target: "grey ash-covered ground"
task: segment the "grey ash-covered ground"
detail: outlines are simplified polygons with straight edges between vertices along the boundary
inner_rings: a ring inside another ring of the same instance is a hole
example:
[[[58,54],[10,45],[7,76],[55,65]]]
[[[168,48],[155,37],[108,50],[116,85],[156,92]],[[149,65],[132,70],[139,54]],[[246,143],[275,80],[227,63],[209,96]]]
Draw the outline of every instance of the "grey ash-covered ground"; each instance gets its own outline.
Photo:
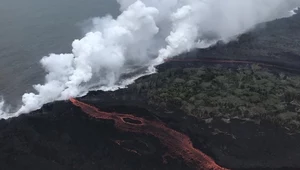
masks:
[[[191,139],[195,147],[211,157],[222,167],[233,169],[300,169],[300,151],[299,116],[300,30],[300,14],[291,18],[283,19],[268,23],[250,33],[241,36],[239,41],[219,45],[203,50],[196,50],[177,57],[182,58],[237,59],[277,65],[288,69],[276,67],[265,67],[253,64],[190,62],[168,62],[158,67],[159,73],[141,78],[134,84],[125,89],[112,92],[92,92],[79,100],[97,107],[105,111],[114,111],[120,113],[129,113],[147,119],[159,120],[165,123],[168,127],[188,135]],[[67,100],[46,105],[40,110],[13,119],[0,121],[0,169],[9,170],[37,169],[61,170],[128,169],[194,169],[185,163],[182,158],[168,158],[168,163],[164,163],[162,158],[166,149],[159,140],[150,135],[121,132],[114,128],[113,121],[105,120],[98,120],[90,117]],[[118,145],[113,141],[127,141],[126,148],[139,150],[143,151],[141,155],[131,152]],[[139,146],[143,142],[147,147]]]

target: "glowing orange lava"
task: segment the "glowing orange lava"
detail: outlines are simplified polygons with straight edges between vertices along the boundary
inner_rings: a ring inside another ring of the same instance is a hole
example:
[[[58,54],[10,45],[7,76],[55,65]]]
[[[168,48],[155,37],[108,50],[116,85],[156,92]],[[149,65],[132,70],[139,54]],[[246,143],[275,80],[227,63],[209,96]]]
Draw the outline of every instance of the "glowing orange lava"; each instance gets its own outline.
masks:
[[[188,165],[193,166],[200,170],[226,170],[226,168],[221,167],[214,162],[214,160],[194,147],[189,137],[185,135],[167,127],[166,125],[161,122],[157,121],[152,121],[148,120],[129,114],[110,113],[101,111],[95,107],[79,101],[75,99],[69,99],[73,104],[79,107],[86,113],[90,116],[99,119],[114,120],[116,128],[122,131],[127,132],[137,133],[150,135],[154,136],[159,139],[162,144],[167,147],[168,151],[167,155],[170,155],[172,157],[180,157],[185,160]],[[120,140],[115,142],[120,143]]]

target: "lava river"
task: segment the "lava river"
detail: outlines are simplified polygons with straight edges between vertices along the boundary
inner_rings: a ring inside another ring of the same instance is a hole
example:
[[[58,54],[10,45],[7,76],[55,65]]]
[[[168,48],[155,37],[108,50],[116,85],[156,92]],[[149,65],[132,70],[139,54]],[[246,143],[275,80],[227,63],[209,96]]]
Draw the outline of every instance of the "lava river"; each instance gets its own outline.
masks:
[[[193,147],[193,144],[188,136],[167,127],[164,123],[157,121],[152,121],[148,120],[129,114],[110,113],[101,111],[95,107],[82,102],[75,99],[69,99],[73,104],[81,108],[83,112],[94,118],[99,119],[110,120],[114,120],[114,124],[117,129],[121,131],[128,132],[143,134],[151,135],[159,139],[162,144],[168,149],[168,155],[175,158],[175,157],[182,158],[188,165],[200,170],[226,170],[226,168],[221,167],[216,164],[214,160],[199,150]]]

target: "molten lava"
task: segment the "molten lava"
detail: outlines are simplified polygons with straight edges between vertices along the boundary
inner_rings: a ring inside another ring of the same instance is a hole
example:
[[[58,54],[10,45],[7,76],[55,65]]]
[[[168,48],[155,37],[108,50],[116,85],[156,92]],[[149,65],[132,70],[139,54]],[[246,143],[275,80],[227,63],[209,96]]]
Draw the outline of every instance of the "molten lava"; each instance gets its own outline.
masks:
[[[151,135],[159,139],[162,144],[168,149],[167,155],[170,155],[172,157],[181,157],[189,166],[194,166],[198,169],[209,170],[225,170],[226,168],[221,167],[214,162],[214,160],[194,147],[189,137],[185,135],[167,127],[166,125],[161,122],[157,121],[152,121],[148,120],[128,114],[110,113],[101,111],[95,107],[79,101],[75,99],[69,99],[73,104],[79,107],[86,113],[90,116],[99,119],[114,120],[116,128],[122,131],[127,132],[137,133]],[[120,141],[116,141],[116,143],[120,144]],[[130,150],[132,152],[136,151]]]

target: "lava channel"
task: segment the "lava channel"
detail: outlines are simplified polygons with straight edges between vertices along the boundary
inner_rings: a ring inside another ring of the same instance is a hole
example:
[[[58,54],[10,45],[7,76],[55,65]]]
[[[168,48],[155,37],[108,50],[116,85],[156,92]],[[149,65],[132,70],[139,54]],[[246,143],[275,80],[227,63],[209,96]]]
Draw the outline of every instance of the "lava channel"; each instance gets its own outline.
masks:
[[[216,164],[214,160],[199,150],[193,147],[193,145],[189,137],[186,135],[169,128],[163,123],[158,121],[152,121],[148,120],[129,114],[110,113],[101,111],[95,107],[82,102],[75,99],[69,99],[74,105],[79,107],[88,115],[97,119],[114,120],[115,124],[115,127],[121,131],[128,132],[143,134],[151,135],[159,139],[162,144],[168,149],[167,155],[170,155],[172,157],[181,157],[187,164],[196,168],[200,170],[228,170]]]

